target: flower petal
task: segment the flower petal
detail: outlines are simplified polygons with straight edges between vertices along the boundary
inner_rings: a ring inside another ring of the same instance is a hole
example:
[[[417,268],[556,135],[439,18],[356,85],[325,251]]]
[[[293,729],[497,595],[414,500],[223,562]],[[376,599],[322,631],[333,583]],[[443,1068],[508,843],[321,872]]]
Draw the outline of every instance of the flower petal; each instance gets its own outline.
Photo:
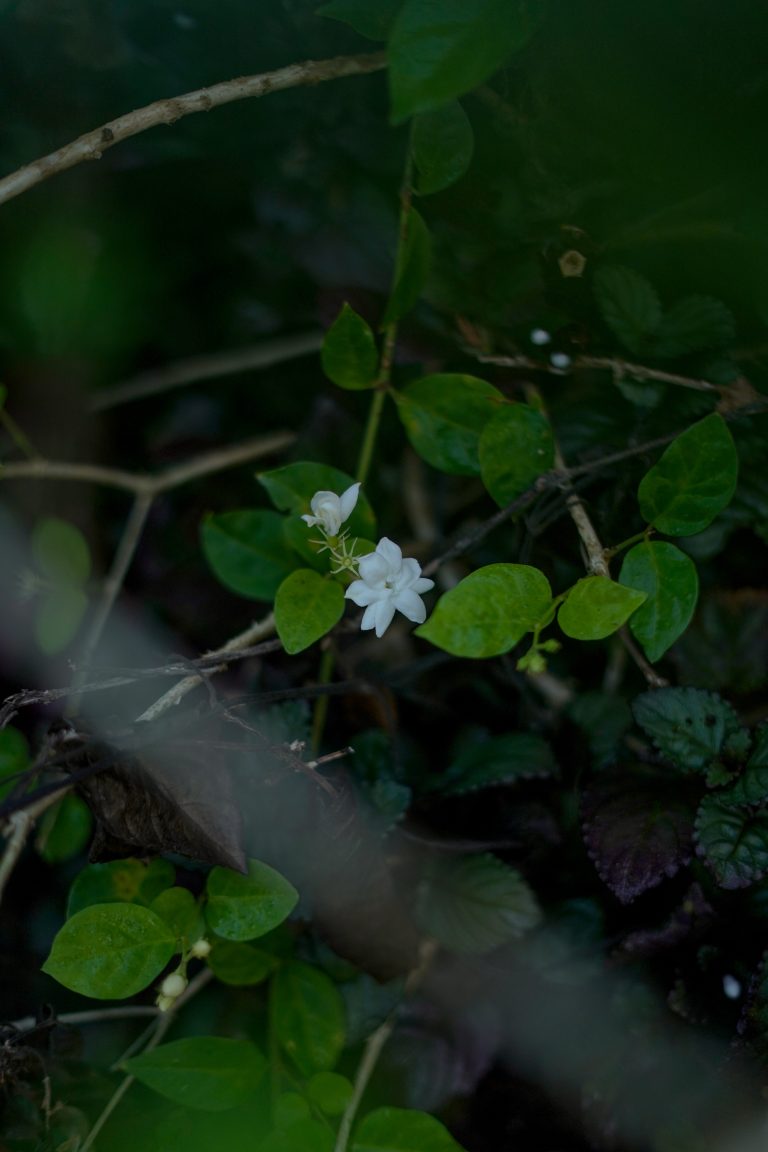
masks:
[[[342,523],[348,519],[355,507],[358,499],[361,483],[358,482],[347,489],[340,497],[340,510]]]
[[[375,615],[375,626],[376,636],[380,638],[389,626],[395,614],[395,605],[392,599],[389,598],[385,600],[381,600],[375,605],[371,606]]]
[[[395,596],[393,601],[394,607],[411,621],[417,623],[423,623],[426,618],[426,608],[423,602],[417,594],[410,589],[404,589]]]
[[[378,543],[376,547],[376,552],[386,564],[388,569],[388,576],[393,577],[399,572],[402,564],[402,552],[398,545],[385,536]]]
[[[381,591],[371,587],[362,580],[356,580],[345,590],[345,598],[349,599],[360,607],[364,607],[381,599],[382,595]]]
[[[410,586],[410,590],[419,595],[421,595],[430,590],[434,587],[434,581],[428,578],[420,577]]]
[[[382,556],[375,552],[367,554],[359,559],[358,564],[358,569],[360,577],[364,582],[370,585],[376,585],[383,584],[390,574],[389,568],[386,562]]]
[[[361,630],[364,631],[373,629],[376,625],[376,610],[379,602],[375,602],[366,607],[366,608],[361,621]]]

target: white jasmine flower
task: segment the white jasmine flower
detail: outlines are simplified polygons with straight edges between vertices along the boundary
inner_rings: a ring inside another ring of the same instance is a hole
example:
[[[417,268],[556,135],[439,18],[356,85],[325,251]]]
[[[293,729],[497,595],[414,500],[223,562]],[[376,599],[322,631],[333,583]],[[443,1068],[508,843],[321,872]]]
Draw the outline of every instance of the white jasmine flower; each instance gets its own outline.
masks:
[[[330,491],[319,491],[312,497],[310,504],[312,515],[306,514],[301,517],[310,526],[319,525],[324,533],[330,537],[338,536],[341,525],[348,519],[356,505],[361,484],[356,482],[340,496]]]
[[[434,581],[421,576],[421,567],[414,558],[403,558],[401,550],[394,542],[385,537],[378,542],[375,551],[360,558],[358,562],[359,579],[353,582],[346,590],[345,597],[365,609],[361,625],[362,630],[375,629],[377,637],[381,637],[393,619],[396,609],[414,623],[422,623],[426,618],[426,608],[419,596],[434,587]]]
[[[530,342],[537,346],[542,346],[548,344],[551,340],[551,336],[549,332],[541,328],[534,328],[530,334]]]

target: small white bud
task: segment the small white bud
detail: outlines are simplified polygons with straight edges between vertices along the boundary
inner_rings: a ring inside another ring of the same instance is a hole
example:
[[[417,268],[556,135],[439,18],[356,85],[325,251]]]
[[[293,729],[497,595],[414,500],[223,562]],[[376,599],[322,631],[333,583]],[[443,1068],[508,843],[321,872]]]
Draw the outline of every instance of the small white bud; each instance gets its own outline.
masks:
[[[741,984],[734,976],[727,974],[723,976],[723,991],[726,997],[733,1000],[738,999],[741,995]]]
[[[199,938],[192,946],[190,950],[190,956],[201,959],[207,957],[211,951],[211,944],[206,938]]]
[[[166,1012],[175,1002],[176,997],[171,997],[160,994],[156,1000],[156,1004],[160,1012]]]
[[[160,986],[160,993],[161,997],[169,997],[172,999],[176,999],[183,993],[187,986],[188,980],[178,971],[167,975]]]
[[[542,346],[548,344],[551,340],[551,336],[549,332],[541,328],[534,328],[530,334],[530,342],[536,346]]]
[[[571,357],[567,354],[563,352],[553,352],[550,356],[550,364],[555,368],[559,370],[567,370],[571,364]]]

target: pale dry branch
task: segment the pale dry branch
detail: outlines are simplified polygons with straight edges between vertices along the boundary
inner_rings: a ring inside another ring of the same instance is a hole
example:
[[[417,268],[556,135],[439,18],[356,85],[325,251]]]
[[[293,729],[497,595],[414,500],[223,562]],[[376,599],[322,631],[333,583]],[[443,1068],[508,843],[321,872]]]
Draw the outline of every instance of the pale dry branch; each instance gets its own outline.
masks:
[[[366,55],[338,57],[320,61],[304,61],[271,72],[233,79],[171,98],[162,99],[116,118],[10,174],[0,181],[0,204],[22,194],[45,180],[85,161],[100,159],[106,150],[137,134],[160,125],[171,125],[184,116],[205,111],[236,101],[263,96],[273,92],[381,70],[387,66],[384,53]]]

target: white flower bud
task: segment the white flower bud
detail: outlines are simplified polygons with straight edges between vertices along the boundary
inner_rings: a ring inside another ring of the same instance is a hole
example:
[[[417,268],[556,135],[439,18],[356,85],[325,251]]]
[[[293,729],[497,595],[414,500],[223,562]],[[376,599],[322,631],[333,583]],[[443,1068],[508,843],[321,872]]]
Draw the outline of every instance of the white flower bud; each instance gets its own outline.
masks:
[[[571,357],[567,354],[563,352],[553,352],[550,356],[550,363],[555,369],[562,370],[567,370],[571,364]]]
[[[171,997],[160,994],[156,1000],[156,1005],[161,1012],[166,1012],[175,1002],[176,997]]]
[[[188,980],[178,971],[167,975],[160,986],[160,995],[163,997],[177,998],[183,993],[187,986]]]
[[[206,938],[199,938],[192,946],[190,950],[190,956],[201,959],[207,957],[211,951],[211,944]]]
[[[551,340],[551,336],[549,332],[541,328],[534,328],[530,334],[530,339],[531,343],[537,346],[542,346],[548,344]]]

